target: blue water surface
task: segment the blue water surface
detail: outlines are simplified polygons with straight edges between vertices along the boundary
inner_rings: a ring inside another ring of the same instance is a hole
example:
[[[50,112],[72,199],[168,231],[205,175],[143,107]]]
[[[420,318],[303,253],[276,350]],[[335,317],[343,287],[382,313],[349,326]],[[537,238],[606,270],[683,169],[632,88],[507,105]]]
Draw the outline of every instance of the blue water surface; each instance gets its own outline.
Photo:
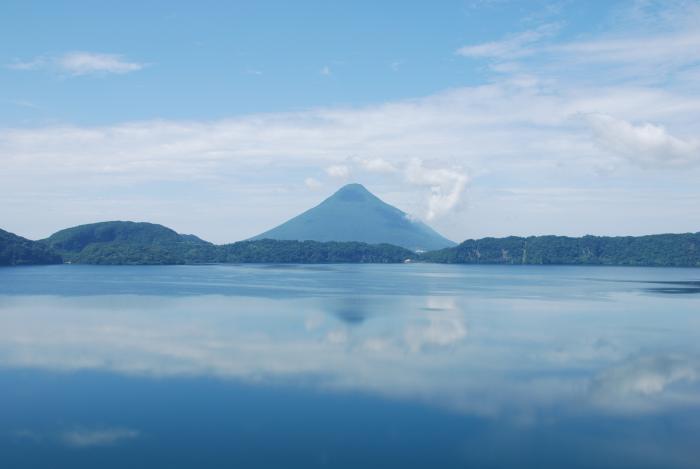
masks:
[[[44,266],[0,269],[0,468],[237,468],[536,467],[697,468],[700,458],[700,269],[535,266],[450,266],[411,264],[379,265]]]

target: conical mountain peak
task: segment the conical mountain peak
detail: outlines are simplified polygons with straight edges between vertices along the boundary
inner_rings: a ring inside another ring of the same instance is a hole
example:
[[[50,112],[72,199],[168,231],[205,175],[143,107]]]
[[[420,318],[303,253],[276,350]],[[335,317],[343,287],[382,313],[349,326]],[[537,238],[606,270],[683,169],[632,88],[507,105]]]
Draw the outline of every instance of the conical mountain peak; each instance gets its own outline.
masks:
[[[331,241],[357,241],[371,244],[388,243],[414,250],[431,250],[454,246],[453,242],[445,238],[423,223],[411,220],[406,213],[384,202],[360,184],[352,183],[344,186],[315,207],[252,239],[263,239]]]
[[[336,198],[343,200],[348,200],[361,201],[369,199],[379,199],[377,198],[361,184],[357,183],[351,183],[342,187],[333,194],[328,200]]]

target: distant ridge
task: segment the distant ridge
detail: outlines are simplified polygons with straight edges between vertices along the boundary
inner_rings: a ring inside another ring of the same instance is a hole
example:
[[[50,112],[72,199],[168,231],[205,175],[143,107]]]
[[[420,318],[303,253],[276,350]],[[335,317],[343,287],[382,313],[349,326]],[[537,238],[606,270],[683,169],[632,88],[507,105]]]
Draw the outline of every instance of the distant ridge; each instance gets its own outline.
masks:
[[[684,234],[664,234],[640,236],[627,236],[611,237],[586,235],[582,237],[546,236],[487,238],[467,240],[455,247],[422,254],[420,259],[426,262],[460,264],[552,265],[594,265],[627,266],[684,267],[700,267],[700,233],[686,233]]]
[[[382,201],[360,184],[347,184],[316,206],[282,224],[250,239],[309,240],[324,242],[331,241],[353,241],[371,244],[387,243],[415,251],[427,251],[455,246],[457,244],[444,237],[422,222],[412,219],[404,212]]]

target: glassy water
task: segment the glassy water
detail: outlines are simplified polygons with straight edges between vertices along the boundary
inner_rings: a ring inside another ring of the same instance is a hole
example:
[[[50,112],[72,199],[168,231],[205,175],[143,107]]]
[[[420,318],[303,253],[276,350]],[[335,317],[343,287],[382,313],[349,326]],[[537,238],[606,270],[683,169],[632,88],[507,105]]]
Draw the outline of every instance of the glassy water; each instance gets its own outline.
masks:
[[[94,266],[56,266],[0,269],[0,468],[200,468],[539,467],[700,467],[700,270],[685,269],[564,267],[412,265],[98,267]]]

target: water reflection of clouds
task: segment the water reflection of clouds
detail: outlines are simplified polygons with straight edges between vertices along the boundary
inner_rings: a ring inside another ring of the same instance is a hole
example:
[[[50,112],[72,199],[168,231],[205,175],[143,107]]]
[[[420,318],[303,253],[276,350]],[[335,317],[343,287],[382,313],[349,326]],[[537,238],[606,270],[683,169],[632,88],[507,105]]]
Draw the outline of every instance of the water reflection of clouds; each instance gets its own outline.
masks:
[[[604,370],[591,382],[590,390],[594,401],[601,406],[622,411],[653,411],[660,399],[667,403],[675,402],[700,404],[700,396],[694,393],[681,392],[700,378],[700,357],[675,354],[656,354],[635,357]]]
[[[182,297],[45,297],[6,297],[0,305],[0,366],[27,367],[61,371],[96,370],[156,376],[207,375],[251,381],[279,380],[311,382],[328,389],[355,390],[395,398],[428,401],[458,411],[525,422],[542,411],[582,404],[604,412],[612,410],[647,411],[689,403],[696,404],[698,370],[692,355],[638,354],[643,344],[649,342],[653,328],[620,331],[627,318],[608,317],[604,331],[591,312],[585,319],[570,311],[560,319],[556,303],[533,301],[482,303],[468,298],[419,296],[367,297],[359,301],[340,298],[290,299],[281,300],[214,296]],[[349,321],[337,312],[350,310],[362,317],[362,321]],[[654,337],[662,347],[666,336]],[[684,339],[674,334],[672,342]]]

